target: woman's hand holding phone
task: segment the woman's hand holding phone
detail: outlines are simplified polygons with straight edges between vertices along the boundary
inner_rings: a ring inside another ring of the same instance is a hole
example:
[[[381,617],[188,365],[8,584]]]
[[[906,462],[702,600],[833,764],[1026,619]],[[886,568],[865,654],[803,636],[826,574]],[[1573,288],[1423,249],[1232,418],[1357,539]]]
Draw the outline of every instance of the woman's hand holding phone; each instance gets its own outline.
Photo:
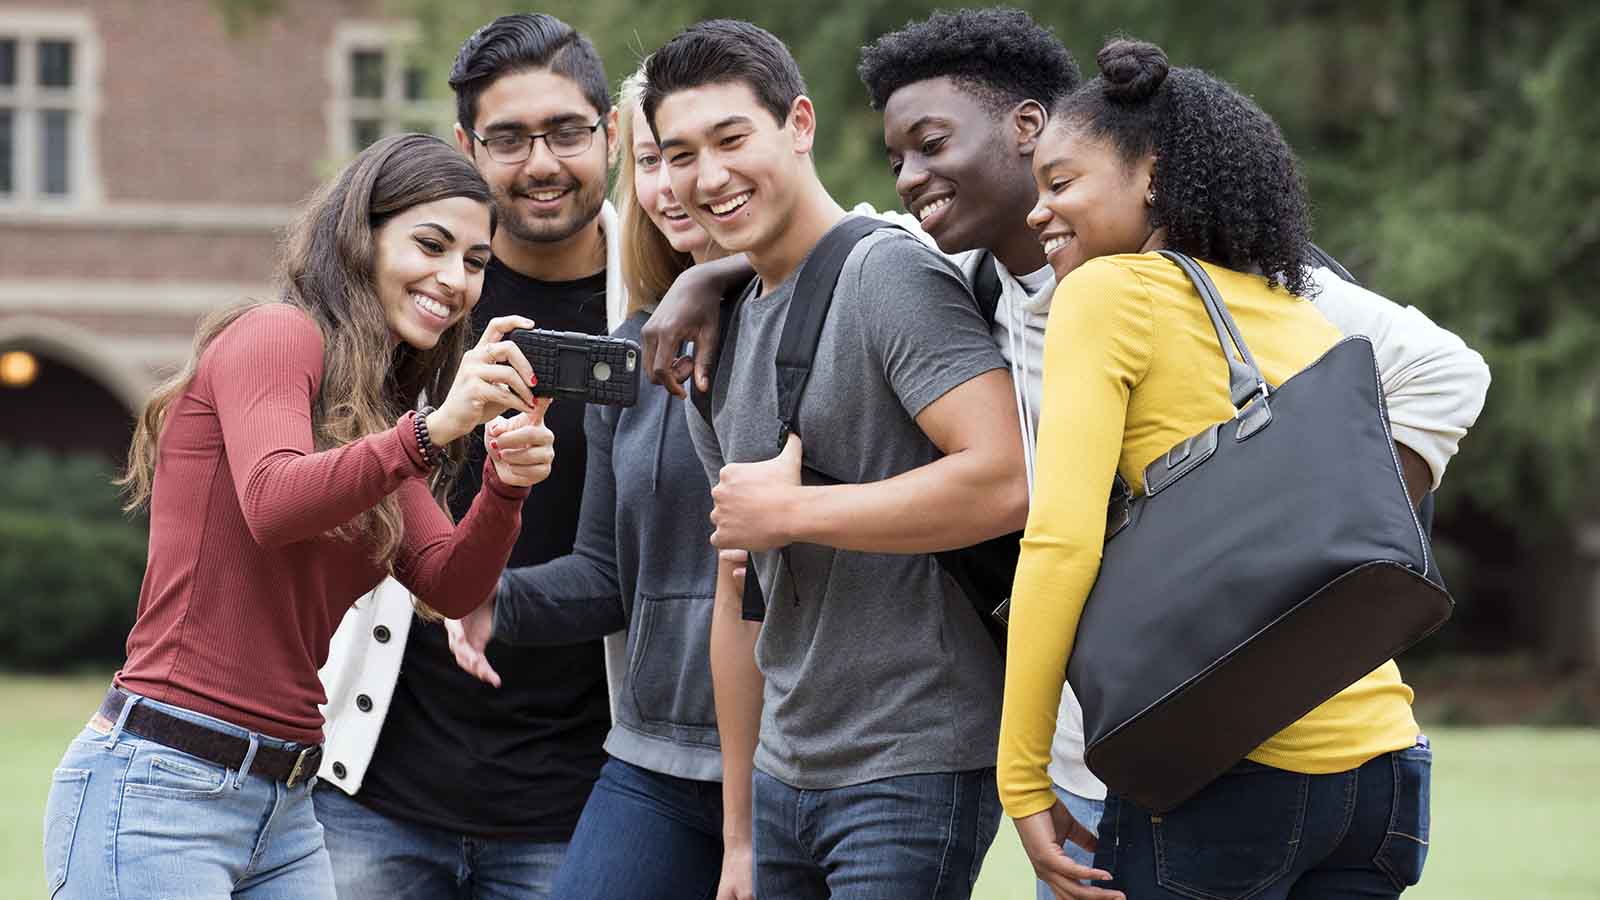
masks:
[[[492,319],[477,344],[463,356],[454,381],[443,403],[426,420],[430,441],[441,447],[469,433],[477,427],[490,422],[509,410],[532,414],[536,408],[531,385],[538,383],[534,371],[519,347],[504,338],[511,330],[534,327],[534,321],[520,316],[508,316]]]

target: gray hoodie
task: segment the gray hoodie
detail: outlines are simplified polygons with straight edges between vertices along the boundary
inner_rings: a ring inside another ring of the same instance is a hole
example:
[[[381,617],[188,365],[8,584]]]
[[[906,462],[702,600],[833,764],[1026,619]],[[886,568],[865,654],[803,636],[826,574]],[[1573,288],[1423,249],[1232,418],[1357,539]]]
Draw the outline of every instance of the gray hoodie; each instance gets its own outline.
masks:
[[[627,628],[626,668],[615,690],[614,723],[604,747],[611,756],[658,773],[701,781],[720,781],[721,764],[709,662],[709,634],[717,571],[716,554],[709,542],[711,503],[707,478],[692,445],[682,402],[663,389],[643,383],[636,406],[626,408],[591,406],[586,412],[587,474],[574,552],[541,565],[509,570],[502,576],[497,596],[494,638],[512,645],[546,646],[590,640]],[[639,312],[616,329],[614,336],[637,340],[647,315]],[[529,516],[523,528],[538,528],[537,517]]]

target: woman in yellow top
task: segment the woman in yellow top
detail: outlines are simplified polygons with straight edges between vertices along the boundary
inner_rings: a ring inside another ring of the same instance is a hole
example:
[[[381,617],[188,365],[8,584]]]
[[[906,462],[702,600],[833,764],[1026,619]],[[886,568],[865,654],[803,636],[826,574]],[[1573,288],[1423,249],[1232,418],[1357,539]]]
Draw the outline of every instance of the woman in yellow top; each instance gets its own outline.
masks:
[[[1096,842],[1055,800],[1047,770],[1060,693],[1081,612],[1098,573],[1104,540],[1106,498],[1118,472],[1138,493],[1145,465],[1177,443],[1234,414],[1219,343],[1200,299],[1181,269],[1153,251],[1169,247],[1198,259],[1212,277],[1268,380],[1279,384],[1326,352],[1342,335],[1303,297],[1313,285],[1304,260],[1309,228],[1306,200],[1292,153],[1269,116],[1235,90],[1197,69],[1170,69],[1163,51],[1149,44],[1119,39],[1098,54],[1101,75],[1057,106],[1034,154],[1040,201],[1030,217],[1059,281],[1047,334],[1036,487],[1015,582],[998,771],[1000,795],[1039,877],[1062,898],[1310,899],[1395,896],[1418,879],[1426,849],[1429,754],[1411,713],[1412,694],[1391,660],[1261,745],[1242,762],[1174,811],[1157,816],[1114,794],[1108,797],[1093,870],[1071,863],[1059,841]],[[1141,653],[1137,635],[1129,634],[1126,652]],[[1110,881],[1104,889],[1078,880]]]

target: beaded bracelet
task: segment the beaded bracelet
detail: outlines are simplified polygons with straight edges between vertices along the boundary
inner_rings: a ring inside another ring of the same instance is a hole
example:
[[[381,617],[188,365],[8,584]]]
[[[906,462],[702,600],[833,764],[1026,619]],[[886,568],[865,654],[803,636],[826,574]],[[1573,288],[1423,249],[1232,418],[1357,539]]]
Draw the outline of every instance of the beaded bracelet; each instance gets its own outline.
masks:
[[[431,440],[426,422],[426,417],[435,411],[433,407],[425,405],[415,412],[413,421],[416,440],[419,449],[426,465],[431,468],[436,468],[442,461],[443,453],[442,449],[434,445]]]

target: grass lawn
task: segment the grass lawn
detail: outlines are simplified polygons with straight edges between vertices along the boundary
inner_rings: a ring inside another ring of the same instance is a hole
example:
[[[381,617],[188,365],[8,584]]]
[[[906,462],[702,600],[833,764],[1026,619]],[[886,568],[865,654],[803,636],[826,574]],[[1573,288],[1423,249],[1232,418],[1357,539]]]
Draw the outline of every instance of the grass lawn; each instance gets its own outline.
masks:
[[[1590,822],[1593,804],[1600,795],[1600,730],[1429,729],[1436,755],[1432,805],[1432,845],[1422,885],[1406,894],[1408,900],[1470,900],[1534,896],[1543,900],[1591,900],[1600,895],[1600,873],[1589,864],[1597,846]],[[6,761],[0,793],[0,897],[9,900],[43,896],[40,827],[50,774],[65,746],[99,702],[107,683],[104,676],[50,679],[0,675],[0,709],[11,711],[0,721],[0,758]],[[1031,874],[1008,821],[1004,821],[975,893],[976,900],[1028,900],[1033,897]]]

